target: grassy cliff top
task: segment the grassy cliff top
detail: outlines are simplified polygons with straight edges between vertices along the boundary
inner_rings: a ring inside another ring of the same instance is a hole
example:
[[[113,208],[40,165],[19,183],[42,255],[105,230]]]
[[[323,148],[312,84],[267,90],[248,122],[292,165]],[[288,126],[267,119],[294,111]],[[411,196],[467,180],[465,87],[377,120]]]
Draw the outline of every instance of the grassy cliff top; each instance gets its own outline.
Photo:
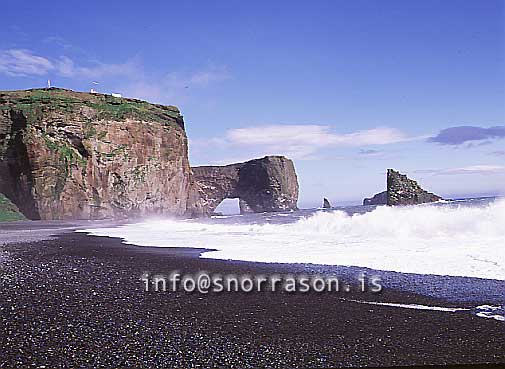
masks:
[[[15,109],[23,112],[27,118],[36,120],[43,112],[48,110],[66,113],[74,113],[84,106],[91,108],[96,112],[96,118],[102,120],[122,120],[130,118],[146,121],[154,121],[162,123],[175,123],[184,129],[183,119],[178,108],[174,106],[167,106],[156,104],[152,104],[142,100],[112,96],[106,94],[78,92],[70,90],[57,88],[35,89],[11,91],[0,91],[0,110],[8,110]]]
[[[26,218],[20,213],[18,208],[7,198],[4,195],[0,193],[0,222],[3,221],[8,221],[25,220]]]

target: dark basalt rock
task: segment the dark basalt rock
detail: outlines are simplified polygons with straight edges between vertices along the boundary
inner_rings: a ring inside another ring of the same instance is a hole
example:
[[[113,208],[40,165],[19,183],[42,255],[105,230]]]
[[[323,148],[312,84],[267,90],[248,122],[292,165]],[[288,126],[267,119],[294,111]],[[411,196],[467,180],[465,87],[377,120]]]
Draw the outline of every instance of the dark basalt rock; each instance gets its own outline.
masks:
[[[383,191],[375,195],[371,198],[365,198],[363,201],[363,205],[386,205],[387,203],[387,191]]]
[[[298,185],[295,169],[292,161],[282,156],[267,156],[263,158],[224,166],[204,166],[192,168],[191,182],[186,215],[193,217],[206,216],[213,213],[216,207],[226,198],[239,198],[240,211],[242,214],[250,212],[273,212],[297,209]]]
[[[323,198],[323,206],[321,206],[325,209],[329,209],[332,208],[332,207],[328,199],[327,198]]]
[[[387,205],[410,205],[440,201],[442,198],[421,188],[419,184],[415,181],[410,179],[406,176],[392,169],[388,169],[387,182]]]
[[[406,176],[392,169],[388,169],[387,176],[387,190],[378,194],[371,198],[365,198],[362,205],[389,205],[393,206],[398,205],[412,205],[440,201],[442,198],[421,188],[419,184],[415,181],[410,179]]]

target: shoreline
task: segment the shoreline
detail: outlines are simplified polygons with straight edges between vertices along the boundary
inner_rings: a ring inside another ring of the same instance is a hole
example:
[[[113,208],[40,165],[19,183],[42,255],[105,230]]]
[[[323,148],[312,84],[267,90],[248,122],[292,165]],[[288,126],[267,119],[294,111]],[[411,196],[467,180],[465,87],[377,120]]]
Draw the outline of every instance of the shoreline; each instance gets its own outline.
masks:
[[[380,275],[383,287],[407,293],[412,293],[451,303],[488,303],[505,305],[505,280],[461,276],[409,273],[358,266],[300,263],[281,263],[275,262],[269,263],[238,260],[231,260],[208,258],[200,258],[204,260],[227,263],[231,265],[248,265],[284,273],[337,275],[344,280],[353,281],[359,273],[364,273],[369,276]],[[82,221],[21,221],[0,223],[0,247],[10,244],[56,240],[60,235],[71,234],[78,234],[101,239],[109,239],[113,241],[109,246],[122,247],[132,252],[165,255],[201,257],[203,253],[213,251],[212,249],[171,247],[145,246],[127,243],[121,237],[93,236],[85,232],[74,232],[80,230],[90,228],[104,228],[136,223],[131,221],[121,220],[84,220]]]
[[[139,278],[143,272],[168,273],[173,270],[189,273],[205,270],[212,273],[258,274],[303,272],[307,274],[330,273],[329,269],[345,278],[351,277],[353,267],[324,267],[313,265],[268,264],[207,259],[197,257],[202,250],[141,247],[122,243],[120,239],[92,236],[60,229],[57,236],[36,242],[10,243],[1,247],[9,259],[2,261],[2,295],[6,302],[0,313],[5,334],[3,338],[0,366],[48,365],[53,366],[157,366],[297,367],[423,365],[494,363],[505,363],[504,322],[478,317],[465,311],[453,312],[417,310],[353,302],[358,300],[454,307],[470,307],[490,299],[457,302],[413,293],[421,286],[431,285],[430,280],[392,272],[385,277],[384,292],[377,294],[355,292],[290,294],[281,292],[226,293],[144,292]],[[481,294],[486,283],[491,291],[499,285],[479,279],[439,278],[432,290],[444,294],[452,282],[454,291],[469,291],[475,286]],[[398,291],[394,284],[403,286],[411,284],[411,291]]]

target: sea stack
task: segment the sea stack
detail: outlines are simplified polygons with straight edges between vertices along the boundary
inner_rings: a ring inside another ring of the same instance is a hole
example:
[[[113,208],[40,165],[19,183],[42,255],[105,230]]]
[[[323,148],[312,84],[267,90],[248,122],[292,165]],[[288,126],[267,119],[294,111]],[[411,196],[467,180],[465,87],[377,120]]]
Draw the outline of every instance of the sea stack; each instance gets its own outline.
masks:
[[[421,188],[417,182],[398,172],[392,169],[388,169],[387,174],[387,190],[377,194],[371,198],[365,198],[362,205],[388,205],[392,206],[401,205],[413,205],[434,202],[441,200],[442,198]]]
[[[332,208],[332,207],[328,199],[327,198],[323,198],[323,206],[321,206],[325,209],[329,209]]]

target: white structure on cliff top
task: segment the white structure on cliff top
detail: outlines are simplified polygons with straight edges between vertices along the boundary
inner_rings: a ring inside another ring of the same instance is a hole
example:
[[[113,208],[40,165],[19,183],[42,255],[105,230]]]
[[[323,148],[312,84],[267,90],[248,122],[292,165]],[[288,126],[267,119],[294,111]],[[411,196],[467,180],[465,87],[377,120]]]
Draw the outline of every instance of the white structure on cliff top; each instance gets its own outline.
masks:
[[[98,93],[93,87],[90,89],[90,93]],[[92,81],[91,84],[95,86],[99,84],[98,82],[94,81]]]
[[[90,90],[90,93],[97,94],[95,93],[100,93],[96,90],[95,90],[94,86],[97,86],[99,83],[100,82],[92,81],[91,83],[93,86]],[[122,96],[121,94],[112,92],[110,95],[117,98],[122,98]]]

